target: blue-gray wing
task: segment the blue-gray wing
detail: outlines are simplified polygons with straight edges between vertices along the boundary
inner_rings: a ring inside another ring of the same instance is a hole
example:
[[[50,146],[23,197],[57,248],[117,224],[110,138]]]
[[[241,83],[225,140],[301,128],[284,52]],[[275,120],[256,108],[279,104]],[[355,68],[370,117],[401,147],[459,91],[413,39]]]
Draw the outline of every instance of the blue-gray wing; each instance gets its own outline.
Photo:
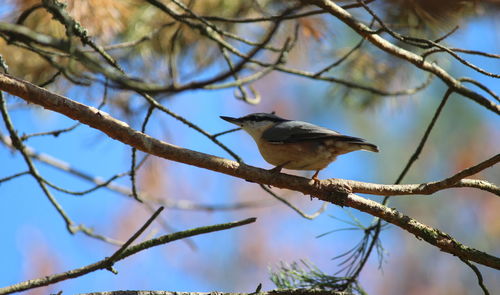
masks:
[[[262,138],[267,141],[273,143],[291,143],[315,140],[333,138],[340,141],[363,142],[365,141],[360,138],[343,135],[335,131],[322,127],[305,122],[297,121],[285,121],[277,124],[268,129],[263,133]]]

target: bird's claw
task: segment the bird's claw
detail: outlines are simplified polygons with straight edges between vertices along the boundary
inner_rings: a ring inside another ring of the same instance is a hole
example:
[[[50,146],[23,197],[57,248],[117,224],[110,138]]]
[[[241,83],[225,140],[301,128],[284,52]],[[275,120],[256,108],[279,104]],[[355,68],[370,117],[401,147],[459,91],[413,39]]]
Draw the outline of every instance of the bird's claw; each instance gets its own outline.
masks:
[[[313,180],[314,184],[318,185],[319,184],[321,180],[318,178],[319,170],[317,170],[314,174],[311,179]]]

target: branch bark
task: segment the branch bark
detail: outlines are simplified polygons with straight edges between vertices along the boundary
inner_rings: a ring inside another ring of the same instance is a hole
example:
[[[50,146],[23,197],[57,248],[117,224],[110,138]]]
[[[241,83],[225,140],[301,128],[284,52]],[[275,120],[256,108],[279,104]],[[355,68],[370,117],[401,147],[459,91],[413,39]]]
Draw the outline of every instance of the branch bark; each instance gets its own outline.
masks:
[[[4,90],[27,101],[62,114],[103,132],[112,138],[150,154],[170,160],[222,173],[254,182],[297,191],[337,205],[351,207],[375,216],[404,229],[429,243],[438,247],[443,251],[496,269],[500,269],[500,258],[496,257],[461,244],[445,233],[421,223],[393,209],[388,208],[376,202],[357,196],[353,192],[388,195],[434,192],[432,186],[419,184],[409,185],[384,185],[364,183],[355,181],[332,179],[322,181],[316,185],[311,179],[273,172],[211,155],[186,149],[158,140],[131,128],[127,124],[112,117],[108,114],[95,108],[90,107],[44,89],[30,83],[5,74],[0,74],[0,90]],[[491,161],[498,161],[498,154]]]
[[[160,291],[133,291],[135,290],[120,291],[100,292],[80,294],[81,295],[250,295],[254,294],[263,295],[353,295],[353,293],[347,292],[332,291],[315,289],[286,289],[284,290],[275,290],[247,293],[240,293],[220,292],[216,291],[210,292],[182,292]]]

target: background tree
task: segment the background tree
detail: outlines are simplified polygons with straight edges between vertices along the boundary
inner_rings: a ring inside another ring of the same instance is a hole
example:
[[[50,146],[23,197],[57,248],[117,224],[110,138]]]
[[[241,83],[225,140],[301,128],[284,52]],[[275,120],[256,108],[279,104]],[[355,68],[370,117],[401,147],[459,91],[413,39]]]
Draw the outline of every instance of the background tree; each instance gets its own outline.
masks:
[[[23,290],[66,293],[135,289],[185,291],[211,290],[249,292],[260,290],[302,288],[301,292],[395,294],[492,293],[499,288],[498,227],[498,187],[499,135],[498,75],[497,1],[339,1],[321,0],[201,1],[157,0],[100,1],[10,0],[0,7],[0,99],[2,116],[0,162],[1,221],[3,237],[0,295]],[[236,116],[259,111],[275,111],[281,116],[308,121],[370,140],[380,146],[381,154],[353,153],[338,160],[320,174],[324,181],[315,186],[308,173],[286,171],[278,176],[257,167],[269,168],[246,134],[223,132],[230,128],[218,115]]]

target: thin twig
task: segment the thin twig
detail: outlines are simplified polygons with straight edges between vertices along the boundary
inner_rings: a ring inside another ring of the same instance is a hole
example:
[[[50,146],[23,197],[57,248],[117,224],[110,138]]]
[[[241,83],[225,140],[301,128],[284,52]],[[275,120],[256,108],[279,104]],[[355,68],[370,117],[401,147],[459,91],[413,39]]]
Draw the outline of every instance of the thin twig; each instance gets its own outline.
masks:
[[[137,149],[134,147],[132,147],[131,166],[130,170],[131,188],[133,198],[141,203],[144,201],[139,197],[137,190],[136,181],[136,168],[137,170],[136,163]],[[146,127],[148,122],[152,115],[155,108],[154,105],[150,104],[146,115],[143,121],[141,128],[141,132],[145,133]]]
[[[178,240],[197,235],[224,230],[240,226],[255,222],[257,218],[250,218],[240,221],[209,226],[205,226],[165,235],[154,239],[148,240],[123,250],[119,255],[109,257],[92,264],[65,272],[37,279],[29,280],[6,287],[0,288],[0,295],[8,294],[40,287],[50,285],[64,280],[82,276],[100,269],[104,269],[108,268],[110,264],[115,263],[139,252],[150,248]]]
[[[426,143],[430,133],[434,126],[437,120],[440,115],[443,108],[452,92],[449,89],[445,94],[434,115],[424,134],[419,143],[419,144],[406,165],[398,177],[395,182],[396,185],[401,183],[401,182],[413,164],[418,158],[422,150]],[[367,232],[366,236],[368,236],[373,229],[374,231],[373,236],[371,241],[360,263],[355,270],[352,275],[350,281],[351,283],[357,280],[357,278],[363,269],[371,254],[375,246],[379,241],[379,237],[383,227],[382,219],[376,217],[374,226],[370,228]],[[389,196],[385,196],[382,204],[386,205],[389,199]]]
[[[324,73],[339,65],[344,61],[351,55],[360,48],[366,39],[365,37],[362,37],[360,41],[345,54],[336,61],[319,71],[314,74],[315,77],[321,76]],[[372,27],[374,23],[374,19],[372,19],[372,21],[369,26],[370,28]]]
[[[200,18],[210,21],[222,22],[235,23],[249,23],[262,22],[275,21],[279,19],[284,20],[291,20],[322,14],[326,12],[323,10],[314,10],[311,11],[284,16],[280,15],[272,16],[261,17],[249,18],[234,18],[215,16],[200,16]],[[362,6],[356,3],[352,4],[348,4],[341,6],[344,9],[349,9],[358,8]],[[181,17],[190,18],[195,18],[190,14],[185,14]],[[368,0],[364,3],[370,3],[376,0]]]
[[[442,45],[437,42],[430,40],[412,37],[402,35],[388,28],[387,26],[376,13],[372,10],[361,0],[357,0],[365,9],[369,14],[373,16],[386,32],[396,39],[406,43],[412,45],[422,48],[427,48],[436,47],[449,54],[461,63],[469,67],[478,72],[488,76],[496,78],[500,78],[500,74],[495,74],[487,71],[465,60],[459,56],[453,51],[447,47]],[[425,55],[421,56],[425,59]]]
[[[26,146],[27,154],[34,159],[59,170],[66,172],[77,177],[95,184],[93,188],[78,192],[66,190],[44,180],[48,185],[62,192],[74,195],[81,195],[89,193],[100,188],[105,188],[113,192],[129,197],[133,194],[129,188],[114,182],[118,178],[129,175],[130,171],[123,172],[115,175],[105,180],[99,177],[93,176],[74,167],[67,163],[46,154],[36,152],[33,148]],[[155,199],[155,202],[169,209],[183,210],[204,211],[212,212],[215,211],[222,211],[237,210],[267,206],[271,204],[262,204],[263,201],[241,202],[226,204],[202,204],[188,200],[176,199],[175,201],[169,200],[161,200]],[[14,148],[12,145],[9,137],[0,134],[0,142],[10,148]],[[30,173],[28,171],[17,175],[13,175],[0,180],[0,182],[10,180],[15,177]],[[145,200],[154,199],[143,192],[139,192],[140,198]],[[147,156],[136,165],[136,170],[145,160]],[[120,241],[119,245],[123,244]]]
[[[223,135],[237,131],[242,130],[242,128],[233,128],[235,129],[231,129],[226,131],[220,132],[212,135],[210,135],[214,138],[218,137],[222,135]]]
[[[107,259],[109,262],[109,264],[107,268],[112,268],[113,264],[120,255],[139,237],[162,211],[163,211],[164,207],[159,207],[146,222],[142,225],[140,229],[133,234],[119,249]]]
[[[489,88],[479,82],[475,80],[470,78],[464,77],[465,78],[461,78],[460,81],[465,82],[471,83],[475,85],[480,88],[486,92],[496,100],[499,102],[500,102],[500,96],[498,95],[493,91]]]
[[[418,158],[422,151],[434,126],[444,107],[449,97],[453,92],[450,88],[449,88],[443,97],[430,122],[424,133],[423,137],[421,139],[416,149],[408,161],[403,170],[395,182],[395,184],[399,184],[406,175],[409,170],[413,164]]]
[[[0,183],[6,182],[12,180],[21,176],[28,175],[31,173],[29,171],[25,171],[23,172],[18,173],[2,178],[0,178]]]
[[[25,146],[24,145],[18,136],[11,119],[9,114],[7,110],[7,106],[2,91],[0,91],[0,111],[8,131],[14,147],[20,152],[24,159],[27,165],[31,175],[33,176],[48,199],[65,222],[67,228],[70,233],[74,233],[74,224],[72,221],[60,205],[47,188],[34,164],[31,159],[26,152]]]
[[[488,295],[490,294],[488,290],[484,284],[483,278],[481,273],[477,267],[473,264],[467,260],[460,258],[459,258],[460,260],[472,269],[476,276],[478,280],[478,283],[484,294],[484,295]]]
[[[316,218],[322,214],[327,208],[328,203],[327,202],[323,202],[323,203],[319,209],[315,212],[311,214],[307,214],[284,198],[283,198],[275,193],[264,185],[261,184],[260,187],[269,194],[273,197],[278,200],[297,213],[302,217],[306,219],[312,220]]]
[[[21,141],[25,141],[30,138],[32,137],[45,136],[51,136],[58,137],[60,134],[72,131],[73,130],[80,125],[80,123],[76,123],[71,126],[70,127],[61,129],[44,132],[34,133],[21,136],[20,139]]]
[[[456,26],[450,31],[444,35],[434,40],[434,42],[438,43],[442,41],[450,36],[456,32],[460,27],[458,24],[457,26]]]
[[[500,59],[500,54],[496,54],[474,50],[458,48],[447,48],[450,50],[454,52],[458,52],[466,54],[477,55],[487,57],[489,58]],[[432,54],[440,52],[445,52],[447,51],[442,48],[432,48],[422,53],[422,57],[426,57],[431,55]]]
[[[456,92],[476,102],[491,111],[500,114],[500,106],[482,95],[469,89],[463,85],[446,71],[434,63],[428,62],[419,55],[397,46],[373,32],[364,24],[360,22],[349,13],[340,7],[332,0],[300,0],[303,2],[316,5],[324,9],[350,27],[359,34],[366,36],[367,40],[382,50],[395,57],[400,58],[408,62],[425,71],[432,73],[438,77]]]
[[[436,186],[434,187],[446,186],[454,184],[466,177],[473,175],[490,167],[500,162],[500,153],[499,153],[486,160],[475,165],[465,169],[459,172],[454,175],[440,181],[434,182],[433,184],[429,184],[429,186]]]

